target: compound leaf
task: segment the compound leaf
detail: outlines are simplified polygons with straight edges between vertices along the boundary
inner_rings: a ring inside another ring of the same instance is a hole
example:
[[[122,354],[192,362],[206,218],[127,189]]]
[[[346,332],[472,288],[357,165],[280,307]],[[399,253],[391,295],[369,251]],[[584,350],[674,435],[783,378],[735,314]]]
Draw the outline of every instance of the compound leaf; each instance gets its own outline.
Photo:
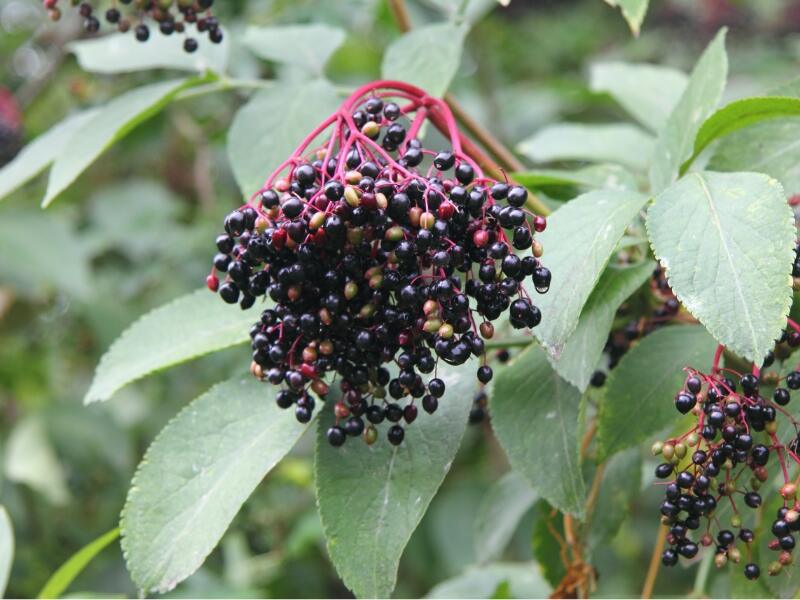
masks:
[[[258,315],[226,304],[216,295],[205,289],[201,289],[151,311],[132,324],[114,343],[101,359],[84,402],[89,403],[108,399],[122,387],[151,373],[227,347],[242,343],[249,339],[249,327],[258,319]]]
[[[666,270],[669,283],[684,306],[707,327],[717,340],[741,356],[759,363],[773,345],[785,324],[792,298],[791,270],[794,258],[795,232],[793,215],[780,184],[766,175],[751,173],[725,173],[704,172],[690,174],[671,186],[656,198],[647,215],[647,228],[654,252]]]
[[[585,491],[578,450],[578,430],[580,394],[578,390],[559,377],[550,365],[543,350],[535,345],[531,345],[515,359],[511,365],[498,374],[491,400],[492,423],[500,443],[506,452],[513,469],[525,476],[539,495],[561,511],[582,515]]]
[[[149,447],[134,477],[121,518],[122,546],[130,573],[135,583],[144,591],[167,592],[197,570],[216,545],[240,508],[266,474],[288,453],[308,426],[297,422],[293,411],[280,409],[274,401],[275,388],[250,378],[236,378],[214,386],[184,409],[165,427]]]
[[[417,420],[406,428],[405,441],[399,446],[392,446],[386,438],[389,423],[378,426],[379,438],[371,447],[357,439],[348,441],[343,447],[335,448],[327,442],[326,431],[334,422],[333,410],[325,410],[318,427],[315,470],[319,510],[330,556],[345,584],[357,597],[388,597],[395,585],[401,554],[452,464],[465,429],[475,389],[474,367],[472,363],[457,368],[439,369],[439,375],[448,387],[434,415],[421,414]]]

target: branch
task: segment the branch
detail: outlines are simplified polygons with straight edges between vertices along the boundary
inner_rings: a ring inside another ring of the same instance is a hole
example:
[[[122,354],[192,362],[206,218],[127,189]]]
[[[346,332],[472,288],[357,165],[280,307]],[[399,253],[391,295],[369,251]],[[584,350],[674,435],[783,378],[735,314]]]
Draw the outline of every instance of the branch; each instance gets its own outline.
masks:
[[[655,544],[653,550],[644,585],[641,596],[642,600],[648,600],[651,598],[654,586],[661,563],[661,555],[666,541],[667,531],[666,526],[659,524],[659,533]]]

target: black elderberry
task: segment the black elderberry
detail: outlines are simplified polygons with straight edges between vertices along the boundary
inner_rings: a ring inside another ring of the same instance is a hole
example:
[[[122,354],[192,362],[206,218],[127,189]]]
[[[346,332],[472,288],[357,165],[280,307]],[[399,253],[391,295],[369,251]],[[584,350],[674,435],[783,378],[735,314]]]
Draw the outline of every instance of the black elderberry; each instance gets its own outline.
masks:
[[[787,375],[786,380],[787,387],[792,390],[800,389],[800,371],[792,371]]]
[[[686,388],[693,394],[697,394],[701,391],[702,387],[701,381],[698,377],[693,375],[689,377],[686,381]]]
[[[438,402],[437,398],[431,395],[425,395],[422,400],[423,409],[429,414],[433,414],[437,410],[438,406]]]
[[[428,383],[428,389],[430,394],[437,398],[441,398],[445,392],[445,383],[441,379],[435,378]]]
[[[790,394],[788,390],[784,388],[776,388],[773,394],[773,399],[776,404],[783,406],[787,405],[791,399]]]
[[[346,434],[344,430],[337,426],[335,426],[328,429],[326,435],[328,442],[333,446],[337,447],[341,446],[345,443],[346,439]]]
[[[602,371],[597,370],[593,372],[590,379],[590,384],[594,387],[601,387],[605,384],[606,378],[606,374]]]
[[[388,429],[387,435],[388,439],[391,444],[396,446],[402,444],[405,434],[405,432],[402,426],[398,425],[394,425]]]
[[[758,508],[761,504],[762,500],[760,495],[756,492],[749,492],[744,495],[744,500],[746,505],[751,508]]]
[[[656,467],[655,474],[657,478],[661,479],[665,479],[671,476],[673,472],[674,468],[672,464],[668,463],[662,463]]]
[[[148,26],[144,24],[139,24],[135,29],[135,35],[136,39],[140,42],[146,42],[150,36],[150,32]]]
[[[690,394],[682,392],[677,395],[675,399],[675,405],[677,410],[682,414],[686,414],[692,410],[696,404],[696,397]]]
[[[760,575],[760,569],[757,564],[752,563],[748,563],[744,568],[744,573],[747,579],[754,580],[758,579]]]
[[[672,548],[668,548],[662,553],[661,560],[663,565],[668,566],[675,566],[678,562],[678,555],[676,551]]]

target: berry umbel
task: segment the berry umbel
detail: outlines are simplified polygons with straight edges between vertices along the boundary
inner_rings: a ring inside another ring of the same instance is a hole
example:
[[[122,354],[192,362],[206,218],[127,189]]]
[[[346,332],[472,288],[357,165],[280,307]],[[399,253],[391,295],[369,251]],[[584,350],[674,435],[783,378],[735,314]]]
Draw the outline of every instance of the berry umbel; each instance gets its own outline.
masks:
[[[151,37],[151,28],[156,29],[163,35],[170,36],[174,34],[186,36],[183,42],[183,49],[188,53],[194,53],[199,47],[198,39],[190,36],[207,35],[212,43],[219,44],[223,39],[223,33],[216,18],[212,12],[213,0],[115,0],[104,12],[98,11],[91,2],[76,0],[42,0],[50,20],[59,21],[62,15],[61,7],[67,5],[76,8],[83,21],[84,29],[89,33],[97,33],[101,28],[101,21],[105,22],[121,33],[131,32],[139,42],[147,42]]]
[[[528,279],[539,294],[548,291],[551,272],[539,262],[543,247],[534,237],[547,223],[526,208],[526,188],[486,177],[478,164],[462,151],[462,138],[447,104],[412,86],[397,82],[377,82],[357,90],[334,114],[317,127],[270,177],[249,203],[227,215],[207,283],[226,302],[248,309],[265,296],[268,304],[252,328],[252,374],[282,388],[276,399],[281,408],[292,408],[301,423],[310,420],[317,399],[328,396],[327,374],[335,375],[342,394],[334,408],[336,423],[326,434],[334,447],[360,435],[369,445],[377,439],[376,424],[389,421],[388,441],[396,446],[404,441],[404,428],[418,418],[421,411],[433,414],[444,399],[447,384],[436,375],[437,364],[463,365],[472,355],[482,360],[475,376],[482,386],[492,379],[492,369],[486,364],[485,340],[494,336],[493,321],[506,314],[514,328],[535,328],[542,316],[523,284]],[[427,121],[443,132],[450,145],[434,150],[423,147],[418,135]],[[482,418],[485,394],[480,393],[471,420]]]
[[[654,443],[652,452],[664,461],[655,468],[655,476],[665,483],[665,497],[660,506],[662,522],[670,529],[667,538],[670,547],[662,553],[662,563],[667,566],[675,565],[681,557],[692,559],[702,546],[714,548],[716,566],[743,561],[745,577],[756,580],[762,571],[755,559],[754,542],[756,535],[746,520],[755,521],[755,512],[764,502],[764,489],[775,488],[783,503],[774,514],[768,514],[768,529],[772,536],[767,546],[775,555],[765,569],[770,576],[776,575],[792,562],[797,533],[800,529],[800,504],[797,497],[798,476],[790,476],[791,463],[798,464],[799,424],[785,407],[790,403],[792,390],[800,389],[800,370],[791,371],[782,381],[776,372],[765,372],[773,363],[775,354],[788,355],[788,348],[795,346],[800,326],[790,320],[791,331],[785,331],[762,365],[744,373],[719,367],[725,348],[719,345],[709,374],[689,368],[683,387],[674,397],[675,408],[682,414],[695,416],[695,422],[683,435]],[[720,508],[733,509],[723,517]],[[773,484],[775,476],[780,476],[780,484]]]

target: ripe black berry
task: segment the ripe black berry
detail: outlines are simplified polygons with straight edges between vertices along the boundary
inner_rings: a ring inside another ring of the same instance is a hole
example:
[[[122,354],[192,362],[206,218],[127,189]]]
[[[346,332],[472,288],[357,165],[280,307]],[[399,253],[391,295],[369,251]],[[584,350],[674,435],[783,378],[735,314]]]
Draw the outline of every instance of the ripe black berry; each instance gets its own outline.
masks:
[[[333,446],[338,447],[343,445],[346,440],[346,435],[344,430],[339,427],[334,426],[328,429],[326,436],[329,443]]]
[[[405,435],[403,427],[399,425],[394,425],[389,428],[387,435],[388,439],[391,444],[396,446],[402,443]]]

